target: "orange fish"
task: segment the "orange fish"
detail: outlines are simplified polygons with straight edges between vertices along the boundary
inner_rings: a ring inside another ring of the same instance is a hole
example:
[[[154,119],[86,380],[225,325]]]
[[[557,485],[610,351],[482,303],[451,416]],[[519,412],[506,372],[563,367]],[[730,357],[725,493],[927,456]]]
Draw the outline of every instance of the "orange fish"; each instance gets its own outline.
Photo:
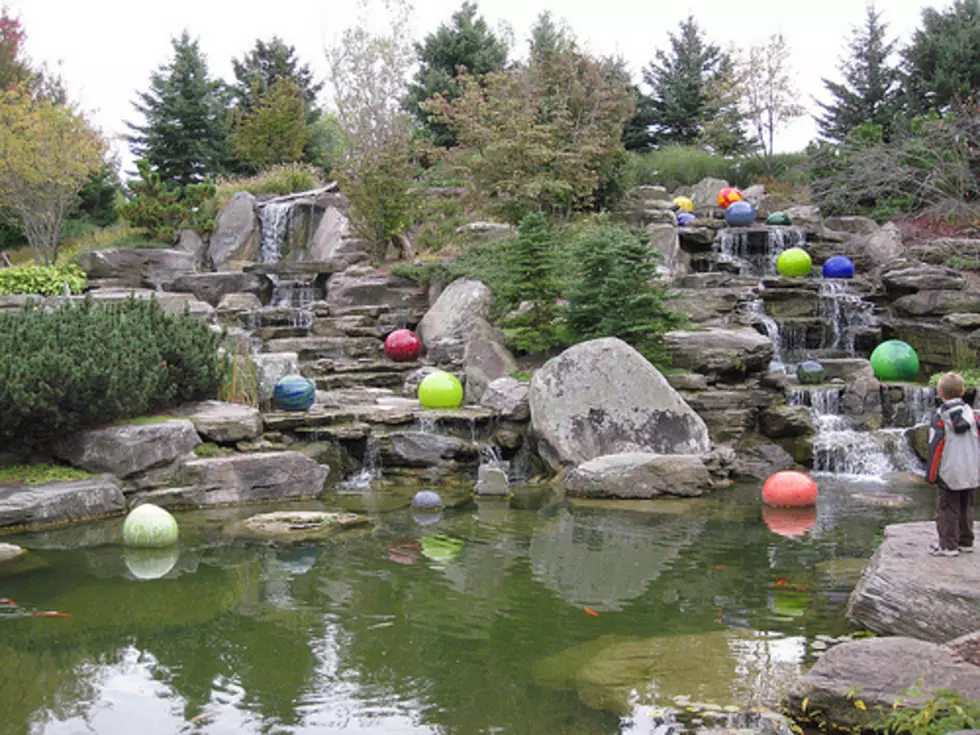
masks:
[[[0,605],[16,605],[16,602],[14,600],[5,598],[0,598]]]
[[[50,611],[36,611],[31,613],[33,615],[31,616],[48,617],[66,618],[70,617],[70,613],[65,613]]]
[[[588,615],[596,617],[600,616],[599,615],[596,611],[593,610],[588,607],[584,607],[584,612]]]
[[[727,564],[717,564],[712,567],[712,569],[722,569],[727,568]]]

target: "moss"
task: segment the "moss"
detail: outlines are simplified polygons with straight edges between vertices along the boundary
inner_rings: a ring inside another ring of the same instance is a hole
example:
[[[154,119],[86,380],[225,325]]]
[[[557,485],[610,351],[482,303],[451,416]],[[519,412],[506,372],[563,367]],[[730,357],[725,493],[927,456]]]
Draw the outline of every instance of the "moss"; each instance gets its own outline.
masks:
[[[211,442],[199,444],[194,450],[194,454],[198,457],[203,458],[210,458],[226,456],[235,454],[235,450],[227,447],[223,447]]]
[[[533,376],[534,371],[515,370],[509,376],[521,382],[529,382]]]
[[[64,465],[41,463],[36,464],[16,465],[0,469],[0,485],[6,484],[11,485],[38,485],[55,482],[64,482],[84,479],[94,476],[87,471]]]
[[[163,423],[177,419],[173,416],[157,415],[152,415],[150,416],[146,416],[121,420],[115,423],[115,425],[138,425]]]

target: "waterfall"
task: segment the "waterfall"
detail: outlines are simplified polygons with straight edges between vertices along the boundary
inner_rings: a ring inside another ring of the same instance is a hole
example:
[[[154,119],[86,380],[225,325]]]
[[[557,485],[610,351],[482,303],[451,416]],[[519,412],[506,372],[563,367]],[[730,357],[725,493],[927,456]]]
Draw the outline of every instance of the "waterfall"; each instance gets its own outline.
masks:
[[[877,322],[874,312],[874,306],[855,293],[850,283],[836,279],[825,279],[820,282],[818,309],[819,316],[824,319],[830,330],[830,338],[825,340],[824,349],[842,350],[851,355],[855,354],[855,328],[876,326]]]
[[[380,445],[377,437],[370,433],[366,440],[366,444],[362,467],[361,471],[347,478],[340,486],[344,489],[352,490],[367,489],[371,487],[373,481],[381,478],[383,469],[380,452]]]
[[[754,327],[760,327],[765,335],[769,338],[773,345],[773,357],[768,368],[770,372],[786,372],[786,367],[782,355],[783,349],[782,338],[778,323],[766,313],[764,301],[760,298],[755,298],[744,303],[744,312],[750,319]]]
[[[800,228],[774,227],[767,227],[764,241],[759,237],[760,231],[740,228],[726,228],[719,231],[715,237],[714,248],[719,261],[735,265],[740,275],[765,276],[777,275],[777,259],[784,250],[802,244],[805,238]]]
[[[929,423],[936,408],[936,389],[930,386],[906,385],[903,388],[903,400],[905,404],[908,418],[913,426],[921,424]]]
[[[264,205],[261,209],[260,219],[261,237],[259,255],[259,263],[266,264],[279,263],[281,256],[281,249],[286,237],[289,223],[289,216],[293,206],[293,202],[271,202]]]
[[[425,434],[438,434],[438,422],[436,416],[426,412],[421,412],[416,415],[416,424],[415,431]]]

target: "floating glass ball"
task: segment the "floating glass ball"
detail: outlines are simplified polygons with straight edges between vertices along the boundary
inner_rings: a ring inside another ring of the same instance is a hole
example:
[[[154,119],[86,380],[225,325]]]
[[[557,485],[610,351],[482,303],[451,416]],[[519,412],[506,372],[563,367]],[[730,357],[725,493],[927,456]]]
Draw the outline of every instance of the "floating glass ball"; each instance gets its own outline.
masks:
[[[870,360],[876,378],[881,381],[914,381],[918,378],[919,366],[919,360],[915,349],[906,342],[899,340],[889,340],[877,346],[871,355]]]
[[[693,212],[694,206],[694,202],[689,198],[685,196],[678,196],[673,199],[673,204],[679,208],[683,212]]]
[[[828,259],[824,264],[822,268],[822,276],[826,279],[853,279],[855,275],[855,267],[850,258],[840,255],[836,255]]]
[[[387,336],[384,343],[384,350],[387,357],[393,361],[398,362],[412,361],[418,358],[422,350],[422,343],[417,334],[408,329],[397,329]]]
[[[425,510],[437,510],[442,508],[444,504],[440,496],[437,492],[430,490],[417,491],[413,497],[411,503],[413,508]]]
[[[809,254],[804,250],[800,248],[791,248],[782,252],[779,256],[777,262],[777,269],[780,274],[787,277],[803,277],[809,274],[812,267],[812,261]]]
[[[817,519],[817,509],[813,507],[798,507],[786,508],[764,505],[762,511],[762,518],[767,527],[774,533],[788,537],[796,537],[803,536],[813,528]]]
[[[804,507],[816,505],[818,490],[814,480],[802,472],[787,470],[778,472],[770,476],[764,484],[762,491],[762,499],[765,505],[776,507]]]
[[[743,200],[743,195],[736,187],[724,187],[719,193],[717,197],[717,205],[723,209],[727,209],[733,203]]]
[[[678,225],[682,227],[688,226],[696,220],[696,216],[687,211],[681,211],[677,216]]]
[[[822,383],[824,381],[826,374],[825,368],[817,361],[805,361],[797,367],[796,375],[800,383],[809,385]]]
[[[123,541],[125,546],[138,548],[161,548],[173,545],[177,543],[179,531],[177,521],[168,511],[153,504],[143,504],[130,511],[124,522],[122,530]]]
[[[771,213],[766,220],[766,225],[773,226],[791,226],[792,222],[789,216],[785,213],[781,211]]]
[[[423,407],[431,409],[444,408],[457,408],[463,400],[463,389],[458,379],[453,375],[444,371],[437,371],[425,377],[420,384],[418,390],[418,397]]]
[[[315,403],[316,391],[313,382],[301,375],[288,375],[279,380],[274,387],[272,402],[276,409],[283,411],[306,411]]]
[[[750,226],[754,224],[756,220],[756,213],[754,208],[750,203],[743,201],[735,201],[725,209],[725,220],[728,225],[734,227],[741,227]]]

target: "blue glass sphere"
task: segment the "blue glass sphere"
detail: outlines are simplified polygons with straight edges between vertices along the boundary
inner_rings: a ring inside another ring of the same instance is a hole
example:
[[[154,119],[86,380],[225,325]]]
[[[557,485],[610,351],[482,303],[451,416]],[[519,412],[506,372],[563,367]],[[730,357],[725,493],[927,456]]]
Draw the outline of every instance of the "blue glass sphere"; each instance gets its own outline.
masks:
[[[301,375],[290,375],[282,378],[275,385],[272,398],[272,402],[276,409],[284,411],[306,411],[314,404],[316,396],[315,386],[311,381]]]
[[[823,383],[826,374],[825,369],[818,361],[805,361],[797,367],[796,375],[800,383],[809,385]]]
[[[736,201],[727,207],[725,211],[725,220],[728,225],[732,227],[741,227],[750,226],[756,222],[756,213],[754,208],[749,202],[743,201]]]
[[[822,268],[822,272],[823,278],[830,279],[853,279],[855,275],[855,267],[853,262],[847,256],[837,255],[828,259],[824,264]]]
[[[428,490],[423,490],[418,492],[413,496],[411,504],[415,509],[432,510],[436,510],[443,507],[443,502],[439,494],[434,491]]]
[[[678,225],[682,227],[688,226],[696,220],[696,216],[690,212],[682,211],[677,216]]]

